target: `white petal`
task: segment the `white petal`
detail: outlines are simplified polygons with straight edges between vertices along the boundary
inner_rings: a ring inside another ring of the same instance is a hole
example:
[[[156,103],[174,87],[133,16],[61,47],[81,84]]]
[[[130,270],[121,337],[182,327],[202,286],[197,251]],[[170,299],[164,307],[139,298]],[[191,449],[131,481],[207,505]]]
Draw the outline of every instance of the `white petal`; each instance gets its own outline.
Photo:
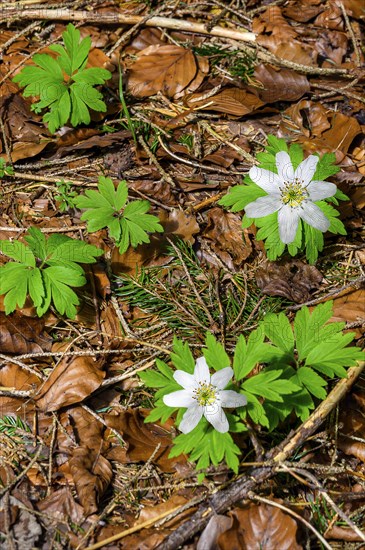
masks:
[[[222,407],[230,408],[234,408],[243,406],[247,404],[247,400],[244,395],[234,391],[230,390],[224,390],[219,392],[220,400],[221,398]]]
[[[204,408],[196,404],[192,407],[188,408],[188,409],[183,416],[182,420],[179,426],[179,430],[185,434],[190,432],[196,427],[203,415]]]
[[[208,422],[212,424],[215,429],[219,432],[224,433],[229,430],[229,424],[226,416],[221,406],[216,403],[205,408],[204,415]]]
[[[280,151],[280,152],[276,154],[276,165],[278,170],[278,174],[281,181],[284,182],[292,181],[294,177],[294,170],[288,153],[284,151]]]
[[[210,375],[209,368],[206,361],[205,357],[203,356],[204,357],[200,357],[196,360],[196,364],[194,372],[194,377],[197,383],[203,382],[204,383],[209,384],[210,382]]]
[[[290,244],[294,240],[296,233],[298,225],[299,217],[298,208],[293,208],[288,205],[285,205],[279,210],[278,215],[279,233],[281,241],[286,244]]]
[[[319,160],[319,157],[311,155],[302,161],[295,171],[294,178],[297,178],[302,181],[303,186],[307,186],[312,179],[316,170],[317,164]]]
[[[282,184],[277,174],[268,170],[260,168],[255,166],[250,169],[249,174],[250,178],[255,183],[261,188],[268,193],[274,192],[278,192],[278,189]]]
[[[257,218],[265,216],[277,211],[281,207],[280,195],[275,193],[262,197],[261,197],[250,203],[246,205],[245,209],[246,215],[250,218]]]
[[[336,185],[330,182],[324,181],[311,181],[306,188],[309,194],[311,200],[314,201],[321,200],[332,196],[336,194],[337,189]]]
[[[230,380],[233,376],[233,369],[230,367],[226,367],[214,373],[211,378],[211,384],[219,389],[224,389],[227,385]]]
[[[173,376],[173,377],[177,383],[185,389],[187,390],[191,390],[197,386],[194,376],[186,372],[181,370],[176,370]]]
[[[331,223],[319,207],[310,201],[306,201],[302,203],[302,207],[299,211],[300,217],[308,224],[317,229],[323,232],[327,231]]]
[[[196,400],[192,396],[192,391],[182,390],[176,391],[166,395],[163,397],[163,401],[167,406],[174,407],[190,407],[197,404]]]

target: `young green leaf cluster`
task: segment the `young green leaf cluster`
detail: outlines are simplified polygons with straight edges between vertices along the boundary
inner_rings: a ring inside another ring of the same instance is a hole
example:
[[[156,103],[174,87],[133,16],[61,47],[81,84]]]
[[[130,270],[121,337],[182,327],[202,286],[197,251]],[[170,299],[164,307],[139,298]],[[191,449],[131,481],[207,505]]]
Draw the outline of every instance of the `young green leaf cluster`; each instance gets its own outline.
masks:
[[[90,123],[90,116],[89,109],[100,112],[106,112],[106,106],[102,98],[102,94],[94,87],[103,83],[111,78],[111,74],[108,70],[96,67],[86,69],[91,43],[90,35],[80,41],[80,31],[70,23],[62,34],[65,47],[58,44],[51,45],[50,49],[58,55],[56,59],[47,54],[35,54],[32,59],[34,65],[25,66],[12,80],[25,88],[23,93],[25,97],[33,96],[41,98],[38,102],[33,104],[32,109],[39,114],[43,109],[48,108],[48,112],[44,115],[43,120],[48,123],[50,132],[54,132],[69,120],[73,126]]]
[[[247,420],[271,430],[293,413],[302,420],[307,419],[315,404],[315,399],[323,399],[327,396],[326,386],[334,377],[346,377],[346,367],[355,365],[358,360],[364,359],[364,354],[357,347],[347,347],[354,337],[353,333],[343,334],[344,323],[328,323],[332,313],[332,302],[327,302],[314,308],[312,315],[305,306],[296,314],[293,328],[283,312],[278,315],[270,314],[260,324],[258,328],[252,331],[247,339],[242,334],[238,339],[233,358],[233,371],[239,390],[247,399],[247,406],[240,407],[231,414],[227,414],[231,433],[247,431]],[[216,465],[224,459],[229,467],[237,471],[240,451],[229,432],[219,434],[204,417],[192,431],[175,437],[171,457],[186,452],[197,464],[197,469],[206,469],[211,463]],[[176,412],[176,424],[179,425],[186,409],[170,407],[164,404],[163,397],[182,389],[174,377],[174,368],[157,358],[157,369],[139,374],[146,387],[159,388],[155,395],[155,407],[147,418],[148,422],[165,421]],[[203,353],[211,370],[217,371],[230,366],[230,359],[223,346],[208,332]],[[187,344],[175,337],[170,360],[176,369],[194,374],[195,360]],[[235,389],[230,383],[229,389]]]
[[[52,234],[47,240],[44,235],[38,228],[32,227],[25,238],[27,245],[19,241],[0,241],[0,252],[16,261],[6,263],[0,267],[0,294],[6,294],[4,301],[6,315],[13,312],[17,306],[22,308],[28,295],[29,295],[33,302],[39,317],[46,313],[52,302],[56,310],[62,315],[66,314],[69,318],[74,318],[76,313],[76,307],[79,303],[78,295],[70,287],[82,287],[86,282],[85,273],[79,263],[94,263],[103,252],[96,247],[60,234]]]
[[[78,208],[87,210],[82,215],[81,219],[87,221],[87,228],[89,232],[94,232],[106,227],[108,228],[110,237],[115,240],[121,254],[125,252],[129,246],[135,247],[142,243],[149,243],[150,239],[147,232],[163,232],[163,228],[159,222],[158,218],[147,213],[150,208],[150,203],[146,200],[142,200],[128,201],[128,189],[126,181],[121,181],[116,190],[111,179],[106,177],[99,176],[98,191],[92,190],[87,190],[84,195],[80,195],[73,201]]]
[[[323,250],[324,240],[322,232],[300,219],[294,240],[289,244],[284,244],[279,235],[278,212],[272,213],[259,218],[248,218],[245,213],[242,222],[242,228],[248,227],[254,222],[258,229],[256,239],[264,241],[268,259],[275,260],[284,253],[286,246],[290,256],[295,256],[305,249],[307,260],[311,263],[315,263],[319,252]],[[279,139],[269,134],[266,152],[258,153],[259,168],[277,174],[276,155],[282,151],[288,153],[294,170],[303,162],[303,151],[299,144],[292,144],[289,149],[284,139]],[[234,212],[244,210],[247,205],[268,194],[247,175],[244,179],[244,184],[232,188],[227,195],[222,198],[219,203]],[[336,234],[346,235],[346,231],[342,222],[338,219],[339,213],[330,203],[338,206],[338,200],[345,200],[349,198],[338,189],[335,195],[324,200],[315,201],[314,204],[319,207],[329,221],[329,232]],[[338,172],[339,168],[334,165],[335,155],[331,153],[326,153],[319,160],[312,180],[321,181]]]

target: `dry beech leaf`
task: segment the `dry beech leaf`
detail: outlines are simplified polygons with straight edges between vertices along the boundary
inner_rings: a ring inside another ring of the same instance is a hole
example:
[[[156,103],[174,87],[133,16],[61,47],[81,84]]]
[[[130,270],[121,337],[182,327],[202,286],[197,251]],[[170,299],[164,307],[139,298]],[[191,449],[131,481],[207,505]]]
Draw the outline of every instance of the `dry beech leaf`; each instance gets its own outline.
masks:
[[[349,527],[345,527],[338,525],[334,525],[328,528],[324,534],[325,539],[330,540],[338,540],[342,541],[340,546],[343,546],[345,541],[348,542],[362,542],[364,541],[363,537],[362,537]],[[364,545],[360,545],[360,549],[361,547]]]
[[[203,233],[204,237],[210,240],[210,246],[223,261],[227,265],[233,270],[244,262],[248,258],[252,251],[252,247],[250,242],[242,228],[240,216],[236,214],[223,211],[221,208],[216,207],[209,210],[207,214],[208,223],[206,228]]]
[[[41,521],[46,524],[48,528],[57,527],[58,522],[68,521],[70,520],[75,524],[80,524],[84,516],[82,507],[76,502],[72,495],[70,487],[65,487],[53,492],[42,500],[38,501],[36,505],[38,510],[45,513]]]
[[[343,321],[350,323],[358,321],[362,321],[364,326],[351,329],[351,331],[355,332],[357,337],[360,337],[364,332],[365,314],[365,310],[364,306],[365,302],[365,289],[361,287],[361,289],[346,291],[339,296],[334,298],[333,303],[333,316],[330,320],[334,322]]]
[[[271,550],[275,549],[286,550],[302,550],[302,546],[298,544],[296,540],[297,524],[294,519],[276,507],[265,504],[251,504],[244,509],[236,508],[229,514],[233,517],[233,523],[232,527],[221,535],[218,540],[220,550],[230,550],[238,548],[244,550]]]
[[[99,453],[99,449],[90,448],[86,446],[74,448],[70,462],[70,468],[75,484],[78,496],[87,516],[97,511],[98,507],[97,503],[111,482],[112,476],[112,468],[110,462]]]
[[[278,35],[289,44],[291,39],[295,38],[297,34],[296,30],[291,26],[283,16],[281,8],[278,6],[270,6],[256,18],[254,18],[252,30],[257,34],[269,34]]]
[[[161,92],[168,97],[172,97],[186,89],[196,76],[198,71],[198,65],[195,57],[192,51],[181,46],[169,45],[152,45],[141,51],[137,56],[137,60],[129,67],[128,72],[127,86],[128,92],[137,97],[147,97],[155,94]]]
[[[160,448],[154,458],[153,463],[158,464],[161,469],[166,472],[171,472],[175,471],[175,464],[186,461],[182,456],[170,459],[168,457],[172,445],[171,437],[165,429],[153,423],[144,423],[144,417],[139,410],[135,410],[129,409],[117,415],[110,415],[105,416],[105,420],[108,425],[123,434],[123,439],[128,443],[128,449],[126,458],[130,462],[137,462],[141,461],[146,462],[153,454],[158,444],[160,444]],[[105,455],[111,460],[119,460],[120,454],[116,446]],[[122,456],[123,463],[125,461]]]
[[[38,408],[46,412],[55,411],[65,406],[81,402],[100,386],[105,376],[105,372],[101,371],[96,362],[90,357],[75,357],[73,358],[65,358],[57,365],[48,378],[34,397],[36,403]]]
[[[328,119],[327,110],[320,103],[316,103],[309,100],[302,100],[284,111],[285,117],[289,117],[304,136],[321,136],[323,132],[329,129],[331,125]]]
[[[11,363],[7,363],[0,368],[0,386],[7,388],[12,388],[19,390],[31,392],[40,385],[41,379],[17,365]],[[2,415],[9,414],[15,414],[22,417],[24,419],[34,411],[34,405],[32,401],[26,401],[22,398],[4,396],[0,396],[0,410]]]
[[[335,4],[336,3],[331,3],[330,6],[317,16],[313,24],[318,27],[323,27],[328,29],[339,30],[344,30],[344,24],[342,14],[340,7]]]
[[[287,298],[292,301],[298,303],[302,303],[310,300],[312,290],[318,289],[323,278],[322,274],[316,267],[308,265],[299,260],[292,260],[287,261],[267,262],[257,270],[255,275],[257,284],[260,289],[264,294],[272,296],[279,296]]]
[[[18,354],[35,353],[45,351],[50,351],[52,346],[52,339],[47,333],[43,332],[44,322],[42,319],[29,317],[22,315],[18,311],[6,316],[4,312],[0,312],[0,353],[14,353]]]
[[[188,102],[189,106],[195,108],[200,107],[201,110],[208,110],[221,112],[236,116],[242,116],[252,112],[264,105],[264,102],[253,93],[239,88],[227,88],[208,98],[199,99],[199,94],[194,94],[189,97]]]
[[[360,1],[356,0],[342,0],[342,2],[344,6],[346,11],[349,15],[354,17],[357,18],[365,19],[365,12],[364,7]]]
[[[292,101],[297,100],[310,90],[310,85],[306,76],[287,69],[282,69],[278,70],[270,65],[261,64],[255,67],[254,78],[262,84],[263,88],[257,88],[256,92],[261,100],[268,103],[279,101]]]
[[[307,0],[293,0],[283,8],[283,12],[285,16],[295,21],[304,23],[315,17],[325,9],[321,1],[318,5],[314,5],[308,4]]]

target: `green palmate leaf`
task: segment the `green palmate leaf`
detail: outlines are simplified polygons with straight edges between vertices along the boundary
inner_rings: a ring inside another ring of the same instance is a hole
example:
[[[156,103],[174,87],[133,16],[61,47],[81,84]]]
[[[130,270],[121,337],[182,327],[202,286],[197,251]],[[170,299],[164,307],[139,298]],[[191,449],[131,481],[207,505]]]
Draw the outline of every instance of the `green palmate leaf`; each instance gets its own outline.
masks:
[[[58,44],[49,46],[57,55],[56,59],[47,54],[35,54],[32,59],[34,64],[23,68],[14,78],[14,82],[25,88],[23,93],[25,97],[34,96],[40,100],[32,105],[32,109],[38,113],[48,107],[48,112],[44,114],[43,120],[48,123],[50,132],[54,132],[69,120],[74,127],[82,123],[89,124],[90,120],[89,108],[101,112],[106,112],[106,106],[102,98],[102,94],[92,86],[103,84],[111,77],[111,72],[101,68],[93,68],[85,69],[91,44],[91,37],[85,37],[80,43],[80,31],[70,23],[62,35],[65,47]]]
[[[74,240],[64,235],[53,234],[47,240],[39,229],[34,227],[29,229],[28,233],[25,238],[28,246],[20,242],[0,241],[0,250],[5,254],[15,260],[0,267],[0,294],[6,294],[4,301],[6,314],[11,313],[17,307],[23,307],[28,294],[36,307],[38,316],[42,316],[53,302],[57,312],[73,318],[77,312],[75,306],[79,304],[78,297],[70,287],[79,287],[84,285],[86,281],[84,271],[78,263],[94,263],[102,251],[81,241]],[[38,268],[37,261],[41,264]]]
[[[171,354],[171,359],[173,363],[177,370],[182,370],[187,372],[193,375],[195,366],[195,361],[188,344],[179,339],[174,336],[173,343],[173,351]]]
[[[241,380],[249,374],[258,363],[266,363],[283,359],[283,352],[272,346],[264,342],[265,333],[262,325],[257,329],[252,331],[246,343],[244,336],[240,334],[234,354],[233,367],[236,379]]]
[[[221,206],[230,207],[231,212],[236,212],[244,209],[244,208],[248,203],[252,202],[258,198],[267,194],[255,184],[246,176],[244,180],[245,185],[241,185],[231,188],[228,194],[218,201],[218,204],[223,205]]]
[[[312,369],[305,367],[300,367],[297,372],[297,379],[299,384],[307,389],[311,394],[320,399],[325,399],[327,394],[326,390],[324,388],[328,383]]]
[[[216,370],[220,370],[230,366],[230,360],[222,345],[217,341],[211,333],[207,333],[205,343],[207,347],[203,351],[204,356],[207,362],[210,367]]]
[[[278,315],[270,314],[266,316],[263,323],[264,327],[265,333],[270,340],[277,346],[285,352],[288,352],[289,356],[293,359],[294,343],[294,337],[292,329],[289,321],[283,312]]]
[[[146,213],[150,208],[150,202],[143,200],[138,200],[127,203],[128,195],[128,189],[126,181],[121,181],[116,190],[111,179],[101,176],[99,178],[98,191],[91,190],[87,190],[85,194],[77,197],[74,202],[77,207],[86,210],[80,218],[87,221],[88,231],[93,232],[106,227],[109,229],[110,237],[114,239],[122,254],[131,246],[135,247],[142,243],[146,243],[150,242],[149,232],[162,232],[163,228],[159,222],[158,218],[152,215]]]
[[[212,464],[217,465],[221,463],[223,459],[232,470],[237,473],[239,464],[238,456],[240,455],[241,451],[233,441],[232,436],[228,433],[220,433],[215,430],[205,421],[200,423],[194,430],[187,434],[181,434],[174,439],[174,445],[169,455],[171,457],[178,456],[183,453],[189,454],[191,460],[195,461],[197,470],[206,469]],[[204,473],[197,477],[201,482],[204,477]]]

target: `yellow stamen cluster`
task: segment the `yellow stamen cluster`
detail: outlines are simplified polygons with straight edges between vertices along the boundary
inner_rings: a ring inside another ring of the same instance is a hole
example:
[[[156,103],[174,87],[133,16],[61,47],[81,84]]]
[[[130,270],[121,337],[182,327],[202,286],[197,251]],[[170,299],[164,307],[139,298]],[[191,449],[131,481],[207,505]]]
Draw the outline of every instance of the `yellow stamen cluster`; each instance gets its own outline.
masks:
[[[308,193],[304,187],[302,180],[296,179],[291,182],[285,182],[285,184],[281,191],[281,199],[284,204],[288,204],[291,207],[297,207],[301,205],[304,200],[308,197]]]
[[[197,400],[199,405],[204,406],[210,405],[214,403],[216,399],[216,389],[213,385],[204,383],[199,381],[199,387],[194,390],[193,394],[193,398]]]

